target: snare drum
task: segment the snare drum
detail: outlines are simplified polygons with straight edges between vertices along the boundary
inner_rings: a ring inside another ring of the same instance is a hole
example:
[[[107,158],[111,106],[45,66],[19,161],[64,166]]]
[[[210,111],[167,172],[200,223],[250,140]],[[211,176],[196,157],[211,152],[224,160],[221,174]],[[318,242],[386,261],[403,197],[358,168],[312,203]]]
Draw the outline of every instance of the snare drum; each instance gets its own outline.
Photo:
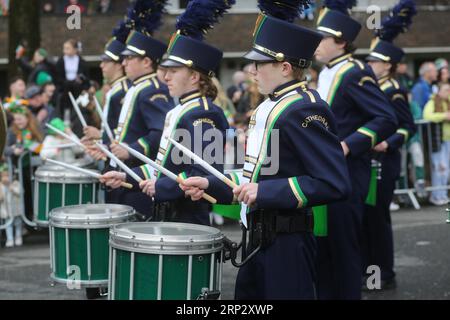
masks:
[[[50,278],[59,283],[72,283],[76,280],[80,280],[80,285],[84,287],[104,287],[108,284],[109,240],[109,233],[110,227],[116,224],[128,222],[134,218],[135,212],[132,207],[113,204],[96,204],[65,207],[55,209],[50,212],[50,252],[52,273]]]
[[[48,215],[50,211],[56,208],[73,205],[90,204],[98,202],[100,186],[98,180],[90,176],[64,168],[57,166],[42,166],[35,172],[34,193],[34,219],[38,226],[44,227],[48,227]]]
[[[207,226],[179,223],[156,222],[152,223],[130,223],[114,226],[110,232],[110,261],[109,300],[188,300],[200,298],[205,291],[211,296],[220,294],[222,273],[222,262],[223,236],[219,230]]]

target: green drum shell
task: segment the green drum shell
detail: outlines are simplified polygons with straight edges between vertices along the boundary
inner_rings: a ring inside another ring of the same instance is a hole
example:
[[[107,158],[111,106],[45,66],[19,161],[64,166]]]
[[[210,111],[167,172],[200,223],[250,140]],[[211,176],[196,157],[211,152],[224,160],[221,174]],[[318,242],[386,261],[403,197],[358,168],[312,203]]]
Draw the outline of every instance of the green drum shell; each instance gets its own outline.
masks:
[[[34,217],[35,221],[39,226],[48,227],[48,215],[50,211],[56,208],[73,205],[89,204],[98,202],[98,194],[100,186],[96,178],[56,166],[43,166],[38,169],[35,174],[34,197]],[[99,173],[99,171],[94,172]]]
[[[196,299],[202,292],[204,288],[214,291],[221,291],[223,236],[219,230],[209,227],[191,224],[155,222],[156,223],[123,224],[114,226],[110,232],[110,257],[109,300],[185,300]]]
[[[114,224],[129,222],[135,214],[133,207],[111,204],[97,204],[90,205],[71,206],[52,210],[50,214],[50,252],[52,273],[51,278],[56,282],[66,284],[74,282],[75,271],[78,266],[79,275],[77,279],[82,287],[90,287],[107,286],[109,273],[109,231]]]

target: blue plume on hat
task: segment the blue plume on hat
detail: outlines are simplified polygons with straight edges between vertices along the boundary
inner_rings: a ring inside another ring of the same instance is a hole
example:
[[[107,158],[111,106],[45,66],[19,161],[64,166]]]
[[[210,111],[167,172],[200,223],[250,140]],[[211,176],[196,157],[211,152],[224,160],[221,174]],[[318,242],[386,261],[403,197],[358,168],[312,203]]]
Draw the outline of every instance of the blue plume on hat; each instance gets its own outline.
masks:
[[[412,23],[412,18],[417,13],[414,0],[401,0],[393,9],[389,16],[384,19],[382,23],[381,29],[376,31],[377,35],[380,39],[385,41],[392,42],[399,34],[407,31],[409,27]]]
[[[114,36],[120,41],[125,42],[132,29],[147,35],[152,35],[162,24],[162,16],[166,11],[164,10],[169,0],[136,0],[128,10],[127,15],[123,21],[122,20],[113,32]]]
[[[132,21],[130,17],[132,14],[133,8],[131,7],[127,9],[127,15],[125,16],[123,20],[121,20],[113,31],[113,37],[114,37],[119,41],[123,43],[125,43],[127,39],[129,34],[133,28],[134,23]]]
[[[209,29],[212,29],[215,23],[217,23],[220,17],[235,4],[235,0],[191,0],[188,4],[186,10],[182,15],[177,18],[176,29],[180,31],[181,34],[195,39],[202,40]]]
[[[357,4],[357,0],[325,0],[323,4],[325,6],[324,7],[341,12],[348,15],[349,14],[349,10],[353,8]]]
[[[284,20],[289,22],[293,22],[300,14],[303,10],[308,8],[311,0],[286,0],[282,1],[262,0],[258,0],[258,6],[263,13],[279,19]]]
[[[132,28],[131,24],[129,24],[127,20],[122,20],[113,31],[113,36],[119,41],[123,43],[125,43],[128,36]]]

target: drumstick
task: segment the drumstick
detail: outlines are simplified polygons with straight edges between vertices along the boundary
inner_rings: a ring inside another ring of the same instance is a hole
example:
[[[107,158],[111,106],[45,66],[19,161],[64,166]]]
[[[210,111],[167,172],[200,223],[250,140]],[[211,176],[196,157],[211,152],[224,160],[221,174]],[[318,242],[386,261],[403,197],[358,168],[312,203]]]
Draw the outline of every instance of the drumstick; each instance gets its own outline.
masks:
[[[83,173],[94,178],[99,179],[101,178],[101,175],[93,171],[75,166],[65,163],[47,158],[43,158],[43,162],[47,162],[64,167],[70,170],[76,171],[80,173]],[[122,181],[121,186],[128,189],[132,189],[134,187],[130,184]]]
[[[159,171],[166,176],[171,179],[181,184],[185,180],[180,176],[178,176],[174,173],[153,161],[147,157],[136,150],[123,143],[119,143],[122,147],[126,149],[129,153],[138,159],[151,166],[155,169]],[[211,196],[205,193],[204,193],[202,197],[203,198],[209,202],[213,204],[217,204],[217,200]]]
[[[49,148],[52,149],[61,148],[59,149],[71,148],[75,146],[78,146],[74,143],[67,143],[69,144],[64,144],[49,146],[45,148]]]
[[[111,152],[101,144],[97,142],[96,143],[96,144],[102,151],[104,153],[110,158],[129,175],[137,182],[139,183],[143,181],[143,179],[141,178],[135,173],[126,165]]]
[[[84,128],[86,128],[88,126],[86,120],[85,120],[79,107],[71,92],[69,92],[69,97],[74,108],[83,127]]]
[[[49,128],[51,129],[61,136],[74,143],[79,146],[84,150],[87,150],[87,147],[80,142],[79,140],[74,138],[75,137],[70,136],[64,132],[56,128],[48,123],[44,124]],[[106,162],[107,158],[103,156],[102,160]]]
[[[233,189],[237,187],[237,184],[232,181],[228,178],[222,173],[216,169],[197,155],[182,145],[171,138],[168,138],[171,143],[190,158],[191,159],[213,175]]]
[[[97,111],[99,115],[106,132],[112,144],[112,142],[114,142],[115,138],[114,140],[113,134],[111,130],[100,105],[98,100],[94,95],[94,99]]]
[[[88,148],[84,145],[78,140],[62,131],[56,128],[48,123],[44,124],[50,129],[54,131],[61,136],[70,141],[74,143],[84,149],[84,150]]]

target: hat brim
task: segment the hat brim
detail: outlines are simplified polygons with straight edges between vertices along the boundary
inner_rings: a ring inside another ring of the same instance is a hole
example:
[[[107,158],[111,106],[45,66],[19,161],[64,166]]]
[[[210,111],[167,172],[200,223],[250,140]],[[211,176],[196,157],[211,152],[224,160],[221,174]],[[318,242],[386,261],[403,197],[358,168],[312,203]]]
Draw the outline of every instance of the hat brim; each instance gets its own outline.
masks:
[[[365,59],[365,61],[384,62],[386,62],[381,59],[370,55],[368,55]]]
[[[160,66],[168,68],[171,67],[182,67],[187,66],[177,61],[171,60],[172,59],[167,59],[160,63]]]
[[[247,52],[244,56],[245,59],[253,61],[275,61],[275,59],[274,58],[260,53],[260,52],[254,50],[250,50],[252,51]]]
[[[102,54],[100,57],[101,61],[110,62],[119,62],[117,61],[116,61],[106,54]]]
[[[141,58],[141,55],[131,50],[127,49],[125,49],[125,50],[121,52],[121,56],[140,56]]]
[[[332,37],[336,38],[336,36],[334,34],[321,30],[316,29],[315,31],[322,35],[324,38],[328,37]]]

